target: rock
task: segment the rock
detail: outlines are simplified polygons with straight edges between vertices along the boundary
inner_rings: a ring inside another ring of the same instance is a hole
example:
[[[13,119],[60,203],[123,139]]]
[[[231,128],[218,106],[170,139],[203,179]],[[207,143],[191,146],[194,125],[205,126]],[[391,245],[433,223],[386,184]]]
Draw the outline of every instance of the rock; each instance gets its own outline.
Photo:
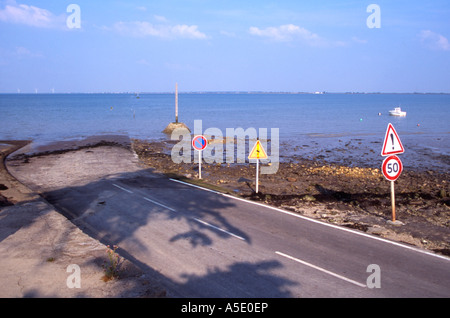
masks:
[[[387,223],[391,225],[398,226],[404,225],[404,223],[398,220],[392,221],[393,220],[388,220]]]
[[[287,177],[287,179],[286,180],[290,182],[295,182],[298,180],[296,178],[292,177]]]
[[[415,200],[410,200],[409,203],[411,205],[420,205],[424,203],[423,200],[419,199]]]
[[[386,234],[386,229],[384,229],[381,227],[377,225],[373,225],[368,228],[367,233],[376,235],[380,236],[384,236],[382,235]]]
[[[316,198],[314,196],[307,194],[303,196],[302,199],[302,200],[307,201],[309,202],[316,201]]]
[[[173,123],[169,123],[169,124],[163,131],[163,133],[170,134],[176,129],[186,129],[190,132],[189,128],[183,123],[175,122],[171,122]]]

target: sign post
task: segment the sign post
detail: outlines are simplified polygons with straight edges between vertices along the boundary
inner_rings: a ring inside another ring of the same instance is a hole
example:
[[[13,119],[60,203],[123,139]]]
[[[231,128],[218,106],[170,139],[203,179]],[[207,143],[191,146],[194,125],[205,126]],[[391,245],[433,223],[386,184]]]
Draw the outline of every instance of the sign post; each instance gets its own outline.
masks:
[[[394,154],[399,154],[404,153],[404,148],[397,133],[395,129],[391,123],[389,123],[386,132],[382,149],[381,154],[383,156],[387,156],[384,160],[382,166],[382,172],[384,176],[387,180],[391,182],[391,196],[392,218],[392,222],[396,222],[395,201],[395,188],[394,183],[398,178],[403,170],[403,166],[401,160]]]
[[[255,192],[258,193],[259,183],[259,160],[262,159],[267,159],[268,157],[259,139],[258,139],[256,143],[250,153],[248,157],[248,159],[256,159],[256,183]]]
[[[394,183],[398,178],[403,170],[403,166],[401,160],[397,156],[393,155],[386,158],[383,162],[382,167],[382,171],[385,178],[391,182],[391,195],[392,217],[392,221],[394,222],[396,221],[395,208],[395,194]]]
[[[198,135],[193,138],[192,143],[193,148],[198,151],[199,155],[199,179],[202,179],[201,174],[202,154],[202,152],[207,146],[208,141],[207,141],[206,137],[202,136],[203,135]]]
[[[394,181],[391,181],[391,199],[392,217],[392,222],[395,222],[396,220],[395,202],[395,192]]]

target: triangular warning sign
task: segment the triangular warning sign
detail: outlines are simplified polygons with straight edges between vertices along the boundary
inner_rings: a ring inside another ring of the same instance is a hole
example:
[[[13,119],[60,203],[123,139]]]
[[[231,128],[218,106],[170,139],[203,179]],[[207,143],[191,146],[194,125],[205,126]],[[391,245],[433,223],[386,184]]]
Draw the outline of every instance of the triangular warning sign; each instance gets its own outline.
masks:
[[[267,159],[268,157],[262,145],[258,139],[257,141],[253,148],[248,157],[248,159]]]
[[[395,154],[399,154],[404,153],[404,149],[399,137],[392,124],[390,123],[389,122],[388,126],[384,140],[383,146],[381,154],[383,156],[387,156]]]

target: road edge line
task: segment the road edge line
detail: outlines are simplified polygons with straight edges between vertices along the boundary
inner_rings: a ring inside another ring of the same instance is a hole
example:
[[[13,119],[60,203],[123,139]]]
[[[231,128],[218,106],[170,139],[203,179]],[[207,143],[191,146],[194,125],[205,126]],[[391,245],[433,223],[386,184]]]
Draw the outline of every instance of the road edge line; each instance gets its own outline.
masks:
[[[450,258],[444,255],[435,254],[435,253],[415,247],[406,245],[398,242],[386,239],[351,229],[343,227],[333,224],[326,223],[322,221],[307,217],[288,211],[275,207],[258,202],[251,201],[246,199],[224,193],[219,192],[178,180],[170,178],[170,180],[186,185],[225,196],[233,199],[242,201],[250,204],[257,205],[271,209],[275,211],[293,216],[308,221],[330,227],[372,239],[414,251],[431,256],[445,260],[450,262]]]

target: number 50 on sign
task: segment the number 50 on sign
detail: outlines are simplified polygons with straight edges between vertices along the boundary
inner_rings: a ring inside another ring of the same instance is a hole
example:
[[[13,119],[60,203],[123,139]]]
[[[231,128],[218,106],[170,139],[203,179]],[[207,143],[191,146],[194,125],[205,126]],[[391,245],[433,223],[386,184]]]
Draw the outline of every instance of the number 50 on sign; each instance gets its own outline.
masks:
[[[383,174],[387,180],[392,181],[393,181],[397,180],[401,173],[403,169],[403,166],[401,161],[397,156],[393,155],[388,157],[383,161],[382,168],[382,170]]]

